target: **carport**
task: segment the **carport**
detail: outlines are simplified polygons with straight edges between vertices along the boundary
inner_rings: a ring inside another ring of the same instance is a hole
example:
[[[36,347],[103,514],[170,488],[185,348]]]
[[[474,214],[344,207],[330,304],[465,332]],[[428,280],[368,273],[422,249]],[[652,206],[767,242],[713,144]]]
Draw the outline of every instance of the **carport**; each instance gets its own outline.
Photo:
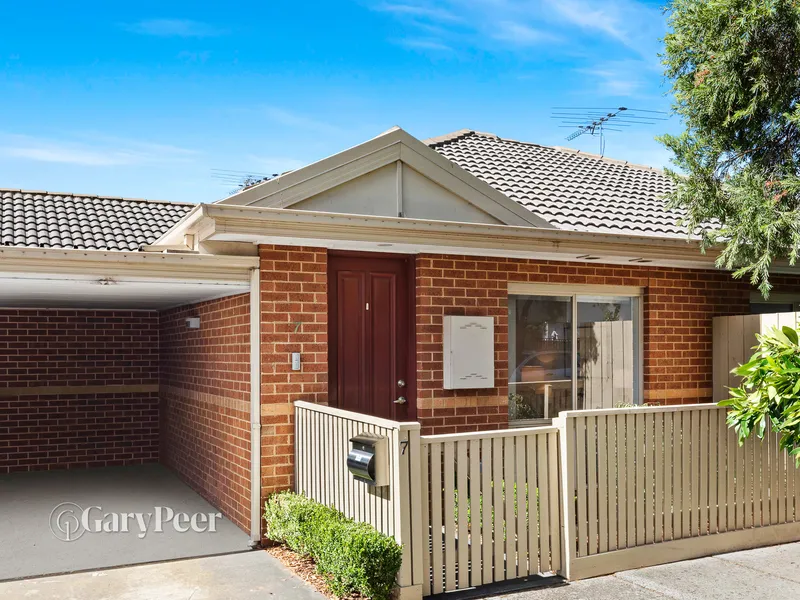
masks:
[[[258,325],[251,324],[251,303],[258,299],[258,263],[256,257],[164,252],[121,252],[1,248],[0,253],[0,538],[0,580],[246,550],[250,542],[260,538],[257,495],[251,494],[252,463],[258,464],[258,387],[249,384],[258,376]]]

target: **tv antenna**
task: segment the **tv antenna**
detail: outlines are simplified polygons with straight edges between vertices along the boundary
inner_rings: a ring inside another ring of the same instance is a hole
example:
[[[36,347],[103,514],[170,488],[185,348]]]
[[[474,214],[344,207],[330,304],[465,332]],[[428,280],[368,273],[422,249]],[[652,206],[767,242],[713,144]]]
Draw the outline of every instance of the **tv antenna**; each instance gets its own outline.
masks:
[[[248,171],[242,171],[223,169],[211,169],[211,177],[226,186],[234,186],[230,193],[234,193],[279,176],[279,174],[267,174]]]
[[[630,127],[637,125],[649,125],[668,120],[667,112],[623,107],[612,108],[594,107],[554,107],[550,118],[560,120],[559,128],[569,128],[573,130],[566,138],[567,142],[584,135],[588,135],[599,138],[601,155],[605,154],[605,135],[607,131],[621,132]]]

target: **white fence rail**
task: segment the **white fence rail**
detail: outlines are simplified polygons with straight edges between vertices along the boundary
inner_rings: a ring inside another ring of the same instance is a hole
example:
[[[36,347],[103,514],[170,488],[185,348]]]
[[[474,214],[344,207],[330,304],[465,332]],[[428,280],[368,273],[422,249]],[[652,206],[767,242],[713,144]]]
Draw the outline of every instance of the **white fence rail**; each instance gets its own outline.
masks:
[[[751,438],[740,448],[734,432],[725,425],[726,410],[713,405],[566,412],[561,414],[564,484],[565,544],[568,579],[578,579],[733,550],[797,539],[800,534],[800,505],[796,504],[795,494],[800,488],[800,473],[787,453],[779,449],[777,436],[770,432],[763,442]]]
[[[431,483],[423,488],[423,530],[430,532],[429,552],[424,554],[423,595],[454,591],[560,569],[561,551],[560,547],[561,527],[558,496],[558,430],[553,427],[532,428],[422,437],[421,479]]]

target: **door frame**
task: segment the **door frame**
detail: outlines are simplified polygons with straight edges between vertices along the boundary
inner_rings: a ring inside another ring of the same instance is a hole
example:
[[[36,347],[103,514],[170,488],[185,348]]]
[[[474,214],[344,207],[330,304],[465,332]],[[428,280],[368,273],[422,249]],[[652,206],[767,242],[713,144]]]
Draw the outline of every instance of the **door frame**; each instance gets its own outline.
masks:
[[[334,360],[336,352],[332,339],[331,331],[337,320],[331,313],[333,287],[330,282],[332,277],[331,262],[330,257],[345,257],[378,259],[383,258],[401,260],[405,263],[406,271],[408,295],[407,302],[408,308],[407,357],[408,371],[406,387],[406,395],[408,402],[408,418],[411,422],[417,419],[417,393],[416,328],[416,255],[395,253],[334,250],[329,249],[327,253],[327,266],[326,270],[328,334],[328,395],[330,399],[330,391],[336,387],[338,374]],[[337,404],[331,404],[340,408],[337,397]]]

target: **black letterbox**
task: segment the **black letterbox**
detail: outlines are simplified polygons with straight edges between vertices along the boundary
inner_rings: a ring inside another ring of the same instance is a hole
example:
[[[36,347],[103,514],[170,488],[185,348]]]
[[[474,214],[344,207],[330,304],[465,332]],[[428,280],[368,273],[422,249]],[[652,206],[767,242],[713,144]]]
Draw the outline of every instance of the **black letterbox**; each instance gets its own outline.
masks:
[[[373,486],[379,486],[388,485],[388,438],[368,432],[363,432],[350,439],[351,447],[347,459],[347,467],[356,479]]]

